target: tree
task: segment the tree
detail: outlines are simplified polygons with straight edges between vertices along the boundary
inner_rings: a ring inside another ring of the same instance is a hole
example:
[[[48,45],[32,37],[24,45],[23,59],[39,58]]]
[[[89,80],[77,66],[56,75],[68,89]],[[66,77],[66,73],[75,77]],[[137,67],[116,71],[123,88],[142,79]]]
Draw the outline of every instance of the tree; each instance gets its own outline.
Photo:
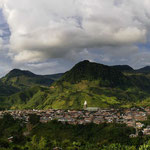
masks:
[[[138,134],[141,138],[143,136],[143,132],[140,130]]]
[[[5,115],[4,113],[3,119],[3,123],[5,127],[8,126],[12,125],[15,121],[13,117],[11,117],[13,116],[7,113]]]
[[[42,136],[39,142],[39,149],[41,150],[45,150],[46,148],[47,141],[45,141],[47,140],[43,137]]]
[[[33,125],[35,125],[39,123],[40,121],[40,116],[39,116],[35,114],[30,114],[29,117],[29,123]]]
[[[36,135],[34,135],[31,140],[31,142],[27,142],[26,146],[28,149],[29,150],[38,150],[38,143]]]

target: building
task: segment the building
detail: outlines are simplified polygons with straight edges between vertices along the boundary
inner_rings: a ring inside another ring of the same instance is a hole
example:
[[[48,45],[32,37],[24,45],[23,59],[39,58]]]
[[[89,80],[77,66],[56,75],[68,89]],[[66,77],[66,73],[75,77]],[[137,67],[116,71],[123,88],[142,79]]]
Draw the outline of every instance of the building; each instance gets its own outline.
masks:
[[[97,107],[87,107],[86,110],[89,111],[97,111],[101,108]]]
[[[87,107],[87,101],[85,101],[84,104],[84,108],[82,109],[86,109]]]

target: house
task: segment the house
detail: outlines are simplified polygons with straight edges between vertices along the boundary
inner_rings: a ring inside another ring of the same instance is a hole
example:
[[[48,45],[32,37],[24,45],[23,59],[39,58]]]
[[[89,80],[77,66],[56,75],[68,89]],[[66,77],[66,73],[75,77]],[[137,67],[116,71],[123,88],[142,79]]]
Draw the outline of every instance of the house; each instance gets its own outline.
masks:
[[[129,135],[130,138],[134,138],[138,136],[137,134],[133,134]]]
[[[13,138],[15,137],[12,136],[8,138],[8,142],[11,143],[13,142]]]
[[[89,111],[97,111],[101,108],[97,107],[87,107],[86,110]]]
[[[140,129],[145,125],[139,122],[136,122],[136,126],[139,130]]]
[[[142,130],[144,131],[142,131],[144,135],[150,135],[150,126],[147,126],[147,127]]]

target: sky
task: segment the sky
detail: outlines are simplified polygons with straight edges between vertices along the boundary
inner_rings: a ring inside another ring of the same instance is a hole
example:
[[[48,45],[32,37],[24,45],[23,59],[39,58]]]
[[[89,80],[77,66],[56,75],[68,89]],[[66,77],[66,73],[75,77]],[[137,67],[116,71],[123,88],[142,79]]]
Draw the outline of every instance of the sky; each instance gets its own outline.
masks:
[[[65,72],[78,62],[84,60],[88,60],[108,65],[121,65],[125,64],[129,65],[135,69],[150,65],[150,0],[54,0],[0,0],[0,76],[4,75],[13,68],[17,68],[31,71],[38,74],[51,74]]]

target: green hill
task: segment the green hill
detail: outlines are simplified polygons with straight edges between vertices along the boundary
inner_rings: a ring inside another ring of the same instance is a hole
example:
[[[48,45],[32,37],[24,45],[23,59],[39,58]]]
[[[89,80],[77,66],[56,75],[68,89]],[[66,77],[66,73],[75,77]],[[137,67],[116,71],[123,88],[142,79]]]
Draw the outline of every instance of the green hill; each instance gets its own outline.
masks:
[[[91,81],[98,80],[100,86],[111,87],[127,87],[132,85],[132,84],[127,76],[123,75],[123,73],[122,73],[118,70],[108,66],[96,63],[90,62],[87,60],[85,60],[75,65],[70,71],[66,72],[63,76],[57,83],[60,84],[65,81],[73,84],[81,82],[83,80]]]
[[[53,83],[50,87],[41,85],[40,86],[36,84],[33,86],[10,96],[3,100],[8,107],[12,109],[46,109],[50,108],[69,109],[79,109],[83,108],[83,104],[85,100],[88,102],[88,106],[95,107],[100,107],[104,108],[113,107],[128,107],[137,105],[146,106],[150,104],[149,100],[150,96],[150,80],[149,76],[148,76],[134,72],[130,74],[123,73],[119,71],[119,69],[96,63],[90,62],[86,60],[79,63],[74,66],[71,70],[67,72],[58,80]],[[16,81],[15,84],[11,85],[16,85]]]
[[[7,74],[7,75],[0,79],[0,96],[8,96],[15,93],[19,91],[21,91],[34,86],[50,86],[54,81],[59,79],[63,74],[44,75],[37,75],[29,71],[16,69],[14,69]]]
[[[46,76],[36,75],[31,72],[17,69],[13,69],[15,70],[10,71],[6,76],[1,79],[2,82],[6,85],[10,85],[19,89],[25,89],[31,87],[31,86],[40,85],[50,86],[54,81],[55,80],[53,80],[48,76]]]

